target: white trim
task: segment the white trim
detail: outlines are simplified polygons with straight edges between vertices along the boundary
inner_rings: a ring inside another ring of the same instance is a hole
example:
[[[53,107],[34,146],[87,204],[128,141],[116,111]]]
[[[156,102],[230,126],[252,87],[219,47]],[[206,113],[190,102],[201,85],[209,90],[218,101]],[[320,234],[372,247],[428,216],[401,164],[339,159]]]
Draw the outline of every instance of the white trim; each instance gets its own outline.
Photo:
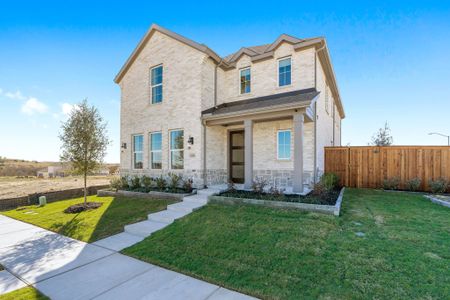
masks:
[[[293,69],[292,67],[293,63],[292,56],[284,56],[286,57],[277,58],[277,88],[283,88],[292,86],[292,73]],[[280,78],[279,67],[280,61],[285,60],[287,59],[290,59],[290,64],[291,68],[290,75],[290,84],[286,85],[284,85],[280,86]]]
[[[132,164],[132,169],[135,170],[140,170],[144,169],[144,134],[140,133],[136,134],[132,134],[132,160],[131,158]],[[142,136],[142,151],[135,151],[135,137],[137,137],[138,136]],[[135,154],[137,153],[141,153],[142,155],[142,168],[136,168],[135,165],[136,165],[135,158]]]
[[[150,104],[154,105],[156,104],[160,104],[163,102],[164,98],[163,96],[164,90],[163,84],[164,80],[164,71],[163,64],[160,64],[150,68],[150,76],[149,80],[150,90]],[[154,69],[158,68],[161,67],[162,69],[161,83],[159,84],[152,85],[152,73]],[[161,86],[162,89],[161,100],[160,102],[153,103],[153,88],[160,86]]]
[[[168,169],[173,170],[184,170],[185,157],[184,156],[184,141],[185,143],[184,134],[184,129],[180,129],[182,128],[178,129],[173,129],[169,130],[169,136],[168,140],[169,146],[168,144],[169,154],[169,164]],[[178,149],[172,150],[171,145],[171,133],[177,131],[182,131],[183,133],[183,147],[182,149]],[[182,151],[183,153],[183,167],[180,169],[173,169],[172,166],[172,161],[171,163],[172,156],[171,158],[172,151]]]
[[[162,168],[162,146],[163,140],[162,131],[155,131],[153,132],[149,132],[149,169],[154,170],[161,170]],[[152,135],[155,134],[160,134],[161,136],[161,149],[159,150],[152,150]],[[152,157],[152,153],[156,153],[157,152],[161,153],[161,168],[153,168],[152,165],[153,162]]]
[[[252,81],[251,66],[247,66],[249,67],[244,67],[238,70],[238,91],[239,95],[247,95],[251,94],[252,90]],[[247,70],[251,71],[250,72],[250,90],[251,91],[242,93],[241,88],[241,72]]]
[[[290,129],[279,129],[278,131],[277,129],[276,142],[277,160],[283,161],[287,161],[292,159],[292,130]],[[289,148],[289,154],[290,154],[288,158],[280,158],[279,153],[279,133],[281,133],[282,132],[288,132],[290,133]]]

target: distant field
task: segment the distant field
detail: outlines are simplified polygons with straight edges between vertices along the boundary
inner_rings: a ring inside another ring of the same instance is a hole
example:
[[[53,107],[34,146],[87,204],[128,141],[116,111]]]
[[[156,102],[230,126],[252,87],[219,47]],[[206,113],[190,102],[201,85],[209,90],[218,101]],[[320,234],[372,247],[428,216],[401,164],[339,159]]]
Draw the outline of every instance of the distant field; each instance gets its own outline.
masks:
[[[4,199],[24,196],[29,194],[55,191],[83,187],[83,177],[75,177],[55,178],[50,179],[30,178],[0,177],[0,199]],[[89,176],[87,182],[88,186],[101,185],[105,185],[109,184],[110,180],[114,176]]]

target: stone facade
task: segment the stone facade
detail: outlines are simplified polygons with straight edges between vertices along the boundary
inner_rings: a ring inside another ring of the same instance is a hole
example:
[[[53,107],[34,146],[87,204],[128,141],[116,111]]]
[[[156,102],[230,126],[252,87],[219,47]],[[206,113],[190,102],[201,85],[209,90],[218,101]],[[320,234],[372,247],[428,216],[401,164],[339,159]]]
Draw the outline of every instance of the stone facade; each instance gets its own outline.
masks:
[[[314,175],[323,173],[323,146],[340,145],[340,117],[330,92],[325,100],[326,80],[321,63],[317,58],[315,46],[295,51],[293,44],[282,42],[274,51],[273,57],[253,63],[248,55],[242,55],[236,63],[235,68],[225,69],[217,67],[216,63],[208,54],[156,29],[141,47],[138,55],[118,82],[121,89],[121,144],[126,146],[121,149],[121,174],[128,175],[166,176],[170,172],[180,173],[185,178],[193,178],[195,187],[203,187],[205,182],[209,185],[228,183],[229,149],[228,135],[230,130],[242,129],[244,125],[218,126],[206,126],[201,122],[202,111],[222,103],[310,88],[315,88],[321,93],[316,101],[317,113],[317,120],[309,120],[304,125],[304,183],[312,183]],[[292,185],[293,160],[277,160],[277,130],[292,129],[294,121],[287,119],[267,122],[255,122],[253,129],[253,159],[254,177],[263,177],[274,184],[281,187]],[[184,170],[170,170],[169,132],[175,130],[184,130]],[[158,104],[151,104],[150,68],[160,65],[163,67],[163,101]],[[150,168],[150,145],[149,133],[162,132],[162,170],[154,170]],[[278,58],[292,57],[292,84],[284,87],[278,87]],[[133,169],[133,152],[132,137],[138,134],[143,136],[143,169]],[[251,92],[244,95],[239,94],[239,70],[245,67],[251,67]],[[190,137],[195,141],[192,145],[187,142]],[[294,144],[292,139],[291,144],[291,154]],[[325,102],[330,106],[325,108]]]

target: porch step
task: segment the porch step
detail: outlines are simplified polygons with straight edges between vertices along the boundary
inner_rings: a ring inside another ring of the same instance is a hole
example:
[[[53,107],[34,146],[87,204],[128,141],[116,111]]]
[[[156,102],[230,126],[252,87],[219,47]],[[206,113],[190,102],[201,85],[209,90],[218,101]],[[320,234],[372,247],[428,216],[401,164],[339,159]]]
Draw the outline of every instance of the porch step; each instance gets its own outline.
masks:
[[[166,223],[154,221],[146,220],[148,221],[144,221],[128,225],[127,224],[124,228],[125,232],[137,236],[144,237],[144,238],[161,229],[167,226],[169,224],[167,223]]]
[[[168,224],[172,223],[175,220],[185,216],[186,215],[190,213],[185,211],[164,210],[156,213],[149,214],[148,217],[149,220]]]
[[[192,203],[203,204],[203,205],[207,204],[207,200],[208,196],[204,195],[196,195],[192,196],[186,197],[183,198],[183,202],[188,202]]]
[[[184,201],[182,202],[181,202],[173,204],[167,206],[167,209],[170,211],[176,211],[185,212],[189,213],[202,207],[205,204],[198,202],[194,202]]]
[[[206,188],[208,189],[197,190],[197,195],[204,195],[208,196],[213,194],[220,193],[221,191],[221,189],[211,188]]]

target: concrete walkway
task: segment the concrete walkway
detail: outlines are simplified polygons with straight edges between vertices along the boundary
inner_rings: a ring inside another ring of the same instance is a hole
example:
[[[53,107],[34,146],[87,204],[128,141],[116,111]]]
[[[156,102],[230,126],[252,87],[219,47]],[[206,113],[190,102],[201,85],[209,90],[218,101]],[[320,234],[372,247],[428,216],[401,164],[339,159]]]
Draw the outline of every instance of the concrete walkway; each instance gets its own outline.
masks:
[[[152,265],[118,253],[116,249],[126,246],[142,239],[159,227],[157,223],[167,225],[167,221],[181,216],[180,212],[186,212],[189,207],[195,208],[202,203],[201,198],[206,199],[206,195],[211,191],[205,190],[204,192],[192,197],[190,201],[184,201],[157,216],[149,216],[149,221],[139,222],[146,224],[138,226],[130,225],[125,233],[98,242],[94,244],[89,244],[79,241],[0,215],[0,262],[15,278],[6,275],[4,279],[0,274],[0,291],[6,292],[27,285],[32,285],[52,299],[252,299],[251,297],[181,274]],[[114,241],[120,241],[120,246],[111,246]]]

